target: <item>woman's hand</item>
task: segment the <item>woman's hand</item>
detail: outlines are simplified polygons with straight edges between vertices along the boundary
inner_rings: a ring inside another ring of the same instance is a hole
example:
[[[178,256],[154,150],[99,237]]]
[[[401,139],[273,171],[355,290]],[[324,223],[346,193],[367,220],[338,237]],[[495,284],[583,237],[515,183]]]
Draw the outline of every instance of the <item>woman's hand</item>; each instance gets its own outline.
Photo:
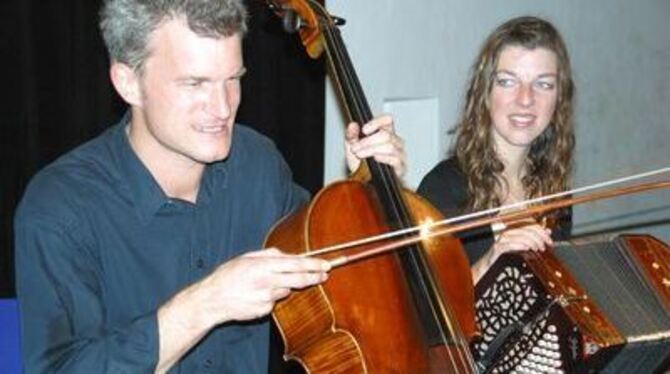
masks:
[[[525,223],[507,228],[498,235],[494,243],[483,257],[473,265],[472,270],[474,282],[477,283],[479,280],[499,257],[505,253],[530,250],[535,251],[543,251],[553,246],[553,241],[551,237],[551,230],[540,225],[534,221],[531,223]]]
[[[553,242],[551,236],[551,230],[536,223],[506,229],[497,237],[491,249],[497,257],[508,252],[529,250],[538,251],[543,251],[547,248],[552,246]]]

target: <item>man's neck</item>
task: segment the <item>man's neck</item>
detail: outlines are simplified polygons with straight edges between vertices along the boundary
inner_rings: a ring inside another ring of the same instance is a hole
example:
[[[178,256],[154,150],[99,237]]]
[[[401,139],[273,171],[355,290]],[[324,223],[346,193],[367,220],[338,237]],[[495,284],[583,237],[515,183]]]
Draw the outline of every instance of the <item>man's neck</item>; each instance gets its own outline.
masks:
[[[157,144],[150,142],[141,142],[141,137],[133,126],[127,126],[127,134],[131,147],[154,178],[167,196],[195,203],[196,201],[201,181],[204,173],[205,165],[202,164],[172,152],[165,152],[163,147]]]
[[[191,165],[191,167],[179,167],[179,165],[165,163],[161,166],[155,167],[149,167],[150,171],[167,196],[195,203],[197,199],[198,192],[204,171],[204,165]]]

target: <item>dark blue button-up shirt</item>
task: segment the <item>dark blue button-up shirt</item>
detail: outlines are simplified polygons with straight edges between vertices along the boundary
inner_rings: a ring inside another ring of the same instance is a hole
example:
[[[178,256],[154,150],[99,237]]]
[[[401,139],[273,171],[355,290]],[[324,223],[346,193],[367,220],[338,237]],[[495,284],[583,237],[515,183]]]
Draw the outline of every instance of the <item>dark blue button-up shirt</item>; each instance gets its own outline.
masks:
[[[196,204],[168,198],[133,151],[125,134],[125,119],[100,136],[69,153],[44,169],[33,178],[18,209],[15,221],[17,287],[22,323],[24,357],[27,373],[54,371],[70,373],[120,373],[153,372],[158,357],[157,309],[178,291],[207,275],[219,264],[246,251],[260,248],[266,234],[274,223],[306,200],[307,193],[292,182],[290,171],[271,141],[250,129],[237,124],[229,158],[206,167]],[[268,319],[247,324],[228,324],[215,329],[179,362],[171,372],[196,373],[266,373],[268,357]]]

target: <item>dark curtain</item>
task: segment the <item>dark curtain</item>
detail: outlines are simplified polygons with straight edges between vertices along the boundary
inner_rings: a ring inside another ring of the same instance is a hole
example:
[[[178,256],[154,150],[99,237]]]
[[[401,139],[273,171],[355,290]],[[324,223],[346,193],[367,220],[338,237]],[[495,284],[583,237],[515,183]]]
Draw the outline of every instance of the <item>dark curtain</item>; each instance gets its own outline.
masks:
[[[0,297],[14,297],[13,244],[12,222],[15,208],[29,179],[42,167],[75,146],[97,135],[119,118],[126,108],[116,95],[109,81],[107,56],[97,26],[100,0],[5,0],[0,3],[0,49],[2,61],[2,96],[0,100],[0,157],[2,165],[2,178],[0,182],[0,211],[3,217],[0,235]],[[322,62],[307,59],[297,36],[285,34],[280,28],[280,22],[258,1],[249,1],[250,30],[245,40],[244,53],[248,73],[243,80],[243,98],[238,117],[238,121],[254,127],[274,140],[292,168],[296,181],[313,192],[321,188],[323,171],[324,77]]]

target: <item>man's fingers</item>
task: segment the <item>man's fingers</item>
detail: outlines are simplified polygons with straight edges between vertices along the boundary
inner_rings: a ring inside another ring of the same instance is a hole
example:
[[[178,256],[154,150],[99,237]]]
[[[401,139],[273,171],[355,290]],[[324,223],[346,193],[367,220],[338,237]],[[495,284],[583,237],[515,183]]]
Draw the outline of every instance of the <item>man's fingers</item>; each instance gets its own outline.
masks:
[[[393,117],[389,115],[380,115],[364,125],[362,129],[363,134],[368,135],[374,134],[380,130],[383,130],[387,132],[393,132]]]
[[[345,133],[345,138],[349,141],[354,141],[358,139],[360,135],[360,126],[356,123],[352,122],[347,125]]]
[[[271,301],[277,301],[286,297],[290,294],[290,288],[273,288],[271,292]]]
[[[360,140],[351,144],[351,150],[357,157],[361,159],[370,157],[374,157],[378,161],[393,165],[402,163],[405,157],[404,146],[404,141],[398,137],[392,134],[386,132],[382,133],[380,132],[373,135],[371,137]]]
[[[246,253],[241,256],[244,257],[257,257],[261,258],[274,257],[278,257],[289,256],[289,255],[283,252],[278,249],[273,247],[274,248],[269,248],[260,250],[252,251]]]
[[[330,262],[318,258],[302,257],[293,255],[275,259],[268,264],[271,271],[278,273],[293,273],[316,272],[326,272],[330,270]]]
[[[300,289],[322,283],[323,282],[328,279],[328,274],[324,272],[313,272],[309,273],[285,273],[275,274],[273,277],[273,282],[274,288]]]

